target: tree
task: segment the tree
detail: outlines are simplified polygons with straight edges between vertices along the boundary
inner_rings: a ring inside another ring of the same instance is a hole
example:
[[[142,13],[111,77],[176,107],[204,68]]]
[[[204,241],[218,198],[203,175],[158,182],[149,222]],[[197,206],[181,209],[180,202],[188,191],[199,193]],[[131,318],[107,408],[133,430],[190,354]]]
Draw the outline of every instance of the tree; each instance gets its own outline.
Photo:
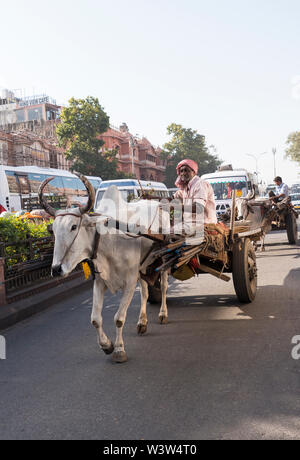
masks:
[[[205,141],[205,137],[201,135],[195,130],[185,128],[181,125],[173,123],[167,127],[167,134],[172,136],[171,141],[164,144],[163,149],[162,156],[167,160],[166,175],[165,181],[168,187],[174,187],[174,184],[177,177],[176,168],[177,164],[183,159],[188,158],[197,162],[199,168],[198,175],[200,176],[206,173],[214,172],[221,163],[217,156],[210,153]]]
[[[286,156],[292,160],[300,164],[300,131],[295,131],[297,132],[292,132],[288,137],[286,144],[289,146],[286,150]]]
[[[102,108],[97,98],[89,96],[85,99],[80,99],[70,98],[68,107],[63,108],[61,115],[61,122],[57,125],[56,130],[59,145],[65,149],[65,154],[66,158],[72,161],[74,169],[84,174],[89,175],[101,176],[102,180],[124,177],[122,173],[117,170],[117,149],[101,151],[105,143],[98,137],[103,133],[107,131],[109,127],[109,117]]]

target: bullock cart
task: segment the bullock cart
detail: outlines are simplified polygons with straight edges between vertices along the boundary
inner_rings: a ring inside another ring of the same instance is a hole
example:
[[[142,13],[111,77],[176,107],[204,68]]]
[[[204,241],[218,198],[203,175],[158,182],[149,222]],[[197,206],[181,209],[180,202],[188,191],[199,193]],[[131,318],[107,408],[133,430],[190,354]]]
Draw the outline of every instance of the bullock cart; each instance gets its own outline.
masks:
[[[255,208],[259,207],[259,215],[262,221],[256,224],[261,225],[266,233],[272,229],[286,229],[289,244],[297,244],[298,240],[298,233],[297,224],[298,214],[291,203],[290,197],[287,197],[277,203],[268,199],[252,200],[247,201],[248,217],[253,221],[258,216],[251,218],[255,212]]]
[[[298,214],[292,205],[290,197],[288,197],[277,203],[268,204],[264,204],[267,213],[269,214],[271,222],[273,228],[286,229],[289,244],[297,244],[298,240],[298,233],[297,224]]]
[[[169,235],[145,233],[141,235],[155,241],[151,255],[154,260],[147,269],[147,273],[151,282],[154,273],[159,274],[167,270],[175,279],[185,280],[197,275],[210,274],[226,282],[231,280],[227,273],[232,273],[235,291],[240,302],[249,303],[255,299],[257,288],[257,269],[255,248],[252,242],[261,237],[262,229],[258,228],[253,229],[245,223],[241,223],[231,218],[230,225],[218,224],[208,224],[204,225],[203,237],[200,243],[193,244],[193,240],[189,236],[179,235],[172,231]],[[152,303],[160,301],[159,276],[155,283],[149,286],[150,295],[149,299]],[[232,204],[235,209],[235,197]]]

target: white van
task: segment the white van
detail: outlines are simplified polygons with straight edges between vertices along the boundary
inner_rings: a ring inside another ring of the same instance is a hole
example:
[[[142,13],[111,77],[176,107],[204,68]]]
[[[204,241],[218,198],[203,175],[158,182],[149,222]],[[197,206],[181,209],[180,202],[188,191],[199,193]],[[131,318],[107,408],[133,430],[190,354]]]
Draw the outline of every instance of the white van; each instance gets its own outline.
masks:
[[[258,184],[256,175],[251,173],[244,169],[232,169],[232,167],[224,168],[225,168],[214,173],[202,175],[201,178],[209,182],[212,186],[214,191],[216,205],[217,217],[223,214],[232,206],[231,194],[232,190],[237,190],[237,197],[246,197],[249,192],[254,188],[257,195],[258,195]]]
[[[300,193],[294,193],[290,195],[291,201],[295,209],[298,213],[299,215],[300,211]]]
[[[16,167],[0,165],[0,204],[8,211],[13,212],[23,210],[32,210],[40,207],[38,200],[38,190],[40,185],[46,178],[54,176],[54,179],[45,187],[45,195],[48,196],[49,201],[54,208],[70,207],[86,203],[87,199],[87,193],[84,185],[77,176],[68,171],[51,168],[42,168],[35,166],[22,166]],[[86,176],[93,186],[96,192],[102,181],[100,177]]]
[[[105,192],[110,186],[115,185],[119,190],[124,200],[129,202],[142,196],[142,191],[140,186],[138,180],[134,179],[119,179],[117,180],[111,180],[103,181],[100,186],[97,192],[96,196],[95,205],[95,209],[97,209],[102,198]],[[141,180],[140,183],[144,191],[153,191],[153,195],[157,196],[161,198],[169,198],[168,190],[165,184],[159,182],[147,181]]]

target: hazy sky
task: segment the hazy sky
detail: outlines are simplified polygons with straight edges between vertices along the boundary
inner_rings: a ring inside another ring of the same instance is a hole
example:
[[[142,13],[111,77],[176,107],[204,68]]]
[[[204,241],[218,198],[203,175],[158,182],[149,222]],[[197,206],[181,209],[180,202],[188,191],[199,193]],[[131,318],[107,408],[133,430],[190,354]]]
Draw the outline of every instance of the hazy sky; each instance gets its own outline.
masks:
[[[54,0],[50,2],[15,0],[11,2],[2,0],[0,4],[1,40],[0,88],[21,89],[28,96],[45,92],[65,105],[70,97],[97,96],[115,126],[125,121],[133,134],[145,135],[154,144],[161,145],[167,141],[166,128],[172,121],[197,130],[206,136],[208,144],[214,144],[221,158],[235,166],[255,170],[255,160],[245,154],[257,155],[267,152],[259,161],[259,169],[269,183],[273,178],[273,147],[277,147],[277,172],[289,183],[296,179],[298,167],[284,158],[285,141],[289,133],[300,128],[300,0],[113,0]]]

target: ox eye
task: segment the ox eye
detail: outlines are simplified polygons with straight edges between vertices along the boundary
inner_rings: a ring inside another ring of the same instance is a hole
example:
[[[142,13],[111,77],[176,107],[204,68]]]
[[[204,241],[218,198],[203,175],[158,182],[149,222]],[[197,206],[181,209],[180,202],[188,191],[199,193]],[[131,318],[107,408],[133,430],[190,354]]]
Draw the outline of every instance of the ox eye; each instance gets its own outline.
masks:
[[[71,231],[73,231],[77,229],[77,225],[73,225],[71,228]]]

